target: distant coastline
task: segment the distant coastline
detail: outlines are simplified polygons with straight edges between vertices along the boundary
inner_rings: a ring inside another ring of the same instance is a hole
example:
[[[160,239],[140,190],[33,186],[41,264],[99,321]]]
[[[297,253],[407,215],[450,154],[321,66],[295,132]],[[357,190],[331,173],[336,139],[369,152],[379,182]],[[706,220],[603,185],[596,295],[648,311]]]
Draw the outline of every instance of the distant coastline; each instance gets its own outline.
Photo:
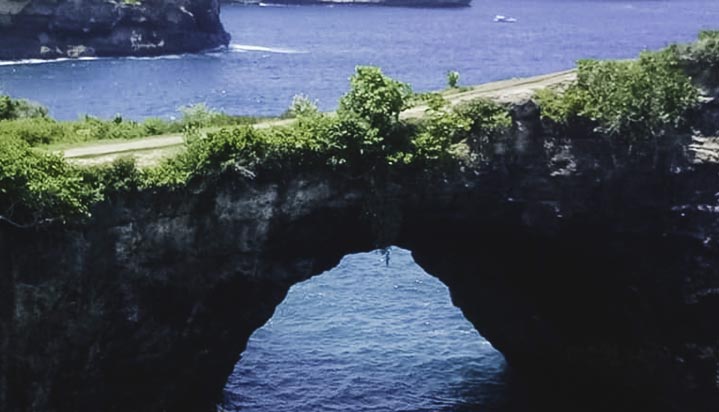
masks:
[[[142,57],[195,53],[229,45],[230,35],[225,31],[220,18],[220,0],[156,0],[152,1],[122,0],[118,2],[101,0],[81,0],[67,1],[45,0],[0,1],[0,60],[8,61],[40,59],[44,60],[131,56]]]
[[[362,5],[377,6],[400,7],[416,7],[439,8],[469,7],[472,0],[263,0],[223,0],[224,3],[264,6],[283,5],[292,5],[296,6],[303,5]]]

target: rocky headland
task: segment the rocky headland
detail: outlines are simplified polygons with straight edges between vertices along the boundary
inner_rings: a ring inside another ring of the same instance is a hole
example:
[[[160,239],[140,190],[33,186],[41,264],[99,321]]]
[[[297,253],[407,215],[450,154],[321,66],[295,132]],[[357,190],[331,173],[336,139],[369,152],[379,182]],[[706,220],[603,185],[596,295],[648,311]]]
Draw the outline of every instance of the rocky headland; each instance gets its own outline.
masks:
[[[0,0],[0,60],[69,58],[103,56],[150,56],[194,52],[225,46],[229,43],[229,34],[225,31],[219,17],[220,9],[219,0]]]
[[[468,7],[472,0],[269,0],[265,1],[259,0],[223,0],[228,3],[236,3],[252,5],[262,4],[277,5],[354,5],[377,6],[401,7],[438,8]]]

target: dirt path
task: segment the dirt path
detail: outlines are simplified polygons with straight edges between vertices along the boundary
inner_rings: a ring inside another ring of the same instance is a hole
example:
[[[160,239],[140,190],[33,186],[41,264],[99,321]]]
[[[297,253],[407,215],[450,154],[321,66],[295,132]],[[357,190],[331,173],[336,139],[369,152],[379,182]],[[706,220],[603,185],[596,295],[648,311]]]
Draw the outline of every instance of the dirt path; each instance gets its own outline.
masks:
[[[183,135],[168,135],[115,143],[100,143],[63,150],[64,157],[78,164],[97,164],[110,162],[120,157],[131,154],[135,157],[139,165],[150,165],[171,154],[179,151],[184,142]],[[560,72],[527,78],[522,78],[499,81],[476,86],[467,91],[456,93],[445,93],[445,97],[452,105],[479,98],[486,98],[501,102],[515,101],[531,97],[536,90],[568,83],[577,78],[574,70]],[[426,106],[417,106],[402,113],[401,118],[405,119],[423,117]],[[256,128],[265,128],[290,125],[293,119],[284,119],[264,122],[256,124]]]
[[[154,149],[183,144],[183,135],[167,135],[169,136],[152,137],[124,142],[107,144],[101,144],[71,148],[64,151],[63,153],[66,158],[78,158],[96,156],[100,156],[110,154],[116,154],[133,151]]]
[[[576,70],[566,71],[526,78],[511,79],[484,84],[472,87],[471,90],[454,94],[446,94],[444,98],[454,105],[463,102],[479,98],[487,98],[502,103],[517,101],[530,98],[536,90],[567,84],[576,79]],[[426,106],[417,106],[402,113],[401,118],[414,118],[421,117],[426,110]]]
[[[96,164],[111,161],[117,158],[130,153],[137,156],[140,164],[153,163],[157,156],[153,156],[153,153],[144,153],[152,151],[161,151],[165,154],[172,151],[171,149],[184,144],[184,138],[181,134],[150,137],[140,139],[114,143],[101,142],[85,146],[81,146],[67,149],[62,152],[65,158],[72,159],[75,163],[84,164]],[[292,123],[292,119],[283,119],[258,123],[254,126],[257,128],[264,128],[280,126],[284,126]]]

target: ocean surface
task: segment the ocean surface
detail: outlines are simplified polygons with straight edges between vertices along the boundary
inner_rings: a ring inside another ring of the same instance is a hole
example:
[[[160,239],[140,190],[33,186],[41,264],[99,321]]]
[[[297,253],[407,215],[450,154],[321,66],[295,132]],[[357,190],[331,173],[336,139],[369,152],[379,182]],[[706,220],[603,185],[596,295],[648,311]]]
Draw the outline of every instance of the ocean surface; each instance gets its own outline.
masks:
[[[84,114],[108,117],[118,114],[137,119],[153,116],[173,117],[181,105],[203,102],[227,113],[249,115],[278,115],[288,107],[294,95],[304,94],[318,101],[322,109],[331,110],[348,87],[348,79],[356,65],[380,65],[387,74],[412,84],[416,91],[444,88],[447,70],[459,70],[462,84],[473,84],[518,76],[528,76],[570,68],[579,58],[629,58],[641,51],[693,39],[701,28],[719,28],[719,1],[715,0],[475,0],[471,9],[412,9],[356,6],[254,7],[225,5],[221,16],[233,39],[230,48],[201,54],[144,59],[129,58],[47,62],[0,62],[0,91],[41,102],[58,118],[72,119]],[[293,287],[273,318],[253,335],[225,390],[224,410],[268,412],[361,411],[435,411],[472,412],[548,410],[526,403],[501,355],[479,335],[451,303],[447,288],[414,264],[408,251],[394,249],[389,267],[377,252],[346,257],[337,268]],[[498,14],[514,17],[519,22],[505,25],[491,21]]]
[[[510,404],[507,385],[508,373],[504,359],[474,328],[452,304],[447,287],[415,264],[409,251],[393,248],[388,266],[379,251],[347,256],[336,268],[293,287],[270,321],[253,334],[243,355],[225,389],[224,411],[278,412],[285,411],[309,412],[318,411],[504,411]]]
[[[348,79],[356,65],[378,65],[393,77],[411,83],[417,91],[444,88],[447,70],[458,70],[461,75],[460,83],[473,84],[516,76],[534,75],[569,68],[580,58],[633,58],[640,50],[693,39],[701,28],[719,28],[719,0],[474,0],[472,7],[460,9],[417,9],[362,6],[320,6],[268,7],[224,5],[221,16],[233,39],[227,50],[195,55],[142,59],[109,59],[52,62],[0,63],[0,91],[41,102],[58,118],[73,119],[82,114],[110,117],[117,114],[136,119],[153,116],[178,116],[177,107],[200,102],[232,114],[259,115],[278,115],[288,107],[294,95],[304,94],[318,100],[322,109],[331,110],[348,87]],[[493,23],[496,14],[514,17],[519,21],[514,24]]]

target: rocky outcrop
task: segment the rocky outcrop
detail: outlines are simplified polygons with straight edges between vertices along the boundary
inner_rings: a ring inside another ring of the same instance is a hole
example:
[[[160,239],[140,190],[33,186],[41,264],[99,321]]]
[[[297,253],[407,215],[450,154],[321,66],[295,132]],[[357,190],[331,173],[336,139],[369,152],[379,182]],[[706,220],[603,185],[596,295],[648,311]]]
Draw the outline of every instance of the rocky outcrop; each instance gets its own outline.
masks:
[[[82,57],[93,56],[150,56],[201,51],[227,45],[230,39],[219,20],[219,0],[0,0],[0,60],[9,60],[36,58]]]
[[[266,1],[256,0],[224,0],[228,3],[253,4],[304,5],[365,5],[378,6],[401,7],[443,8],[466,7],[470,6],[471,0],[270,0]]]
[[[631,145],[588,133],[575,136],[542,123],[532,102],[513,105],[514,131],[504,138],[472,142],[473,166],[449,175],[395,175],[377,188],[330,173],[299,174],[269,181],[230,173],[177,191],[118,194],[96,208],[90,223],[31,231],[0,227],[0,411],[211,411],[250,334],[268,319],[291,285],[331,268],[345,255],[391,243],[410,249],[418,263],[449,286],[453,301],[483,336],[504,354],[516,372],[535,379],[536,386],[553,377],[596,392],[586,398],[585,411],[599,398],[611,400],[609,410],[710,412],[719,404],[719,223],[717,141],[719,106],[709,101],[696,116],[697,135],[674,135],[660,142]],[[383,223],[378,245],[376,221]]]

